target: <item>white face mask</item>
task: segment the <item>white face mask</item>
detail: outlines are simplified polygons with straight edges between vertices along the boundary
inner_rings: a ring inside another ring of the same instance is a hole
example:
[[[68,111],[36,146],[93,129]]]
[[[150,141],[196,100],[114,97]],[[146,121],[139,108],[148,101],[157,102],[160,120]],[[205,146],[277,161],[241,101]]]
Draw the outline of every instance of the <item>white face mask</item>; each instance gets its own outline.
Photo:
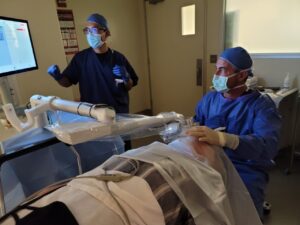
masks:
[[[229,89],[227,85],[228,79],[232,77],[237,75],[239,73],[235,73],[228,76],[222,76],[214,74],[212,82],[213,84],[214,89],[219,92],[224,92],[222,93],[229,91]]]
[[[93,34],[89,33],[86,35],[87,39],[87,40],[90,46],[95,49],[96,48],[98,48],[102,46],[104,42],[102,41],[101,36],[100,34]]]
[[[213,86],[216,91],[224,93],[227,92],[232,89],[238,88],[245,85],[246,84],[239,85],[235,87],[230,89],[227,84],[229,78],[233,77],[240,73],[240,72],[252,70],[251,69],[250,67],[249,69],[243,70],[236,73],[234,73],[228,76],[222,76],[214,74],[212,82],[213,84]]]

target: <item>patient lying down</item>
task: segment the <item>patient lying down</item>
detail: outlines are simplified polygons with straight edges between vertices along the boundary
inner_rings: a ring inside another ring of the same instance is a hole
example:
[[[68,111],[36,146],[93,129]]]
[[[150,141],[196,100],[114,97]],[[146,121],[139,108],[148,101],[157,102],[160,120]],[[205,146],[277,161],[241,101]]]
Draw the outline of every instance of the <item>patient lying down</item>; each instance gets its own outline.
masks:
[[[48,188],[40,192],[41,198],[29,201],[22,209],[15,213],[20,219],[19,224],[33,224],[32,221],[42,224],[83,224],[89,225],[96,224],[110,225],[135,224],[167,225],[178,224],[209,224],[213,225],[228,224],[256,225],[261,223],[247,191],[234,168],[221,149],[198,141],[192,137],[185,137],[176,140],[167,145],[159,142],[155,142],[147,146],[132,150],[120,155],[112,157],[95,169],[78,177],[67,183]],[[2,219],[1,224],[15,224],[16,216],[10,215]],[[48,192],[58,186],[63,186],[52,192]],[[52,223],[45,222],[54,220]]]

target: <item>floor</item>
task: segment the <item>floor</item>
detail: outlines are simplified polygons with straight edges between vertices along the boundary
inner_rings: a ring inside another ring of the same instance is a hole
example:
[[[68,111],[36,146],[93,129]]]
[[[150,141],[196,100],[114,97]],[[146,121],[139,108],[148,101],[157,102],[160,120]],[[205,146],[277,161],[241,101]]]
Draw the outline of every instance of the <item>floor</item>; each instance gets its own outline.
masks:
[[[270,181],[268,185],[266,199],[271,205],[271,213],[265,217],[264,225],[300,225],[300,156],[296,157],[290,174],[288,176],[286,173],[286,168],[288,168],[289,163],[289,159],[288,150],[281,151],[276,160],[276,166],[270,170]],[[143,139],[135,140],[132,143],[134,148],[152,143],[153,141],[160,140],[159,137],[151,137]]]
[[[270,172],[270,181],[267,190],[267,201],[269,201],[272,206],[271,208],[271,212],[265,219],[265,225],[300,225],[300,157],[295,157],[294,163],[290,174],[288,176],[285,172],[285,170],[289,164],[288,161],[289,158],[288,155],[281,152],[275,160],[277,164]]]

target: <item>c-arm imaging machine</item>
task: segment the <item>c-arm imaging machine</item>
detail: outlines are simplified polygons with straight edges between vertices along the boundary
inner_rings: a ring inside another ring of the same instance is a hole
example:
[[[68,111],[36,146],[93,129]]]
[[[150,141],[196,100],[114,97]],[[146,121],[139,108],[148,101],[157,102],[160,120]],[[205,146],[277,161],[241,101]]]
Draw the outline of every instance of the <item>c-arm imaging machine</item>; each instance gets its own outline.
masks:
[[[149,116],[130,114],[116,114],[114,110],[110,107],[105,105],[95,105],[87,103],[64,100],[53,96],[49,96],[33,95],[30,100],[31,108],[24,111],[26,118],[20,120],[17,116],[12,104],[7,104],[3,106],[3,110],[9,122],[19,133],[13,137],[2,142],[0,146],[3,154],[0,158],[0,166],[4,165],[8,160],[11,167],[19,167],[22,172],[20,161],[22,157],[27,157],[23,166],[27,167],[30,166],[38,167],[35,162],[38,161],[44,168],[37,171],[33,175],[35,181],[43,179],[41,187],[50,182],[53,182],[62,175],[57,174],[58,168],[63,168],[70,167],[70,156],[73,160],[75,153],[75,158],[72,162],[73,167],[69,172],[63,171],[63,174],[68,174],[67,177],[77,175],[90,169],[113,154],[119,154],[124,151],[123,142],[120,137],[133,139],[160,134],[165,140],[169,140],[178,134],[186,121],[182,115],[173,112],[167,113],[162,113],[156,116]],[[2,190],[0,186],[0,199],[2,202],[2,216],[5,211],[4,203],[11,201],[7,197],[10,190]],[[2,168],[2,175],[11,169]],[[42,178],[43,173],[47,173],[47,179]],[[66,165],[62,163],[65,160],[69,161]],[[48,163],[41,163],[48,158]],[[60,141],[67,144],[67,146],[58,142]],[[1,196],[3,191],[6,196]],[[2,183],[6,180],[2,177]],[[89,163],[89,167],[85,166]]]
[[[3,106],[3,110],[8,120],[15,129],[20,132],[33,128],[38,128],[45,127],[54,133],[58,139],[65,143],[73,145],[98,138],[115,135],[122,135],[130,133],[136,133],[136,130],[146,129],[150,127],[158,127],[175,121],[181,124],[185,123],[184,117],[181,115],[173,112],[167,113],[162,113],[156,116],[132,116],[124,114],[116,115],[115,111],[111,107],[104,105],[94,104],[64,100],[53,96],[47,96],[35,95],[31,97],[30,101],[32,108],[24,111],[27,118],[27,122],[21,122],[16,114],[12,104],[7,104]],[[93,118],[93,119],[75,125],[71,123],[68,124],[50,125],[46,115],[49,110],[53,111],[58,110],[75,114],[82,116]]]

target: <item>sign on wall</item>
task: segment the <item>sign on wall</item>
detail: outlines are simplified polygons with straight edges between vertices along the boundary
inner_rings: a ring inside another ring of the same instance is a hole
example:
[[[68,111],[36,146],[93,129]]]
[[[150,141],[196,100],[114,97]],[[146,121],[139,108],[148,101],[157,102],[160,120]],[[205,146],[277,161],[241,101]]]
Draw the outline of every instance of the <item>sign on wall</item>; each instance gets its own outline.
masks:
[[[58,18],[59,20],[62,38],[65,52],[66,55],[73,55],[79,51],[78,43],[77,38],[75,27],[74,19],[72,10],[62,9],[57,9]]]

